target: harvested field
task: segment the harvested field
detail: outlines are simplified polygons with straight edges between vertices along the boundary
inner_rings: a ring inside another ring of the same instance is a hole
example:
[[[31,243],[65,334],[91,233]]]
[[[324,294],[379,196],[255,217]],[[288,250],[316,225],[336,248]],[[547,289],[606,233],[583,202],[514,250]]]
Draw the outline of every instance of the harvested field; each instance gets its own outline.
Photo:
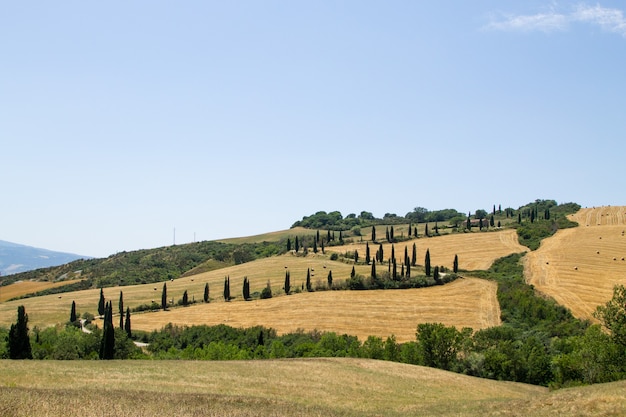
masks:
[[[372,335],[384,338],[394,334],[398,342],[414,341],[417,323],[440,322],[460,328],[471,327],[475,330],[498,325],[500,321],[500,313],[496,295],[496,283],[484,280],[467,278],[446,285],[420,289],[361,291],[325,291],[313,293],[303,293],[263,300],[240,302],[204,304],[133,316],[133,328],[143,330],[159,329],[168,323],[183,325],[206,324],[210,325],[225,324],[235,327],[248,327],[259,325],[275,328],[279,334],[296,331],[297,329],[327,331],[358,336],[361,341]]]
[[[411,258],[413,242],[417,245],[417,265],[423,265],[426,250],[429,249],[431,258],[431,264],[452,268],[454,256],[458,254],[459,262],[459,268],[465,270],[487,270],[495,260],[513,253],[526,252],[528,248],[519,244],[516,231],[512,229],[498,231],[484,232],[460,233],[428,238],[421,238],[393,244],[396,258],[401,264],[406,247]],[[366,247],[366,242],[360,242],[347,245],[330,247],[326,248],[326,252],[332,252],[345,253],[346,251],[353,252],[357,250],[361,259],[365,259]],[[391,255],[392,244],[383,243],[384,260],[388,260]],[[379,245],[369,242],[371,258],[374,257]]]
[[[540,291],[552,297],[558,302],[570,309],[576,317],[590,319],[597,306],[606,303],[612,296],[614,286],[618,284],[626,285],[626,206],[604,207],[583,209],[569,218],[579,223],[578,227],[558,231],[553,237],[544,240],[539,249],[525,256],[525,272],[527,281]]]
[[[72,280],[70,281],[53,282],[41,281],[22,281],[4,286],[0,286],[0,303],[10,299],[28,294],[46,290],[47,289],[58,287],[74,283],[81,280]]]

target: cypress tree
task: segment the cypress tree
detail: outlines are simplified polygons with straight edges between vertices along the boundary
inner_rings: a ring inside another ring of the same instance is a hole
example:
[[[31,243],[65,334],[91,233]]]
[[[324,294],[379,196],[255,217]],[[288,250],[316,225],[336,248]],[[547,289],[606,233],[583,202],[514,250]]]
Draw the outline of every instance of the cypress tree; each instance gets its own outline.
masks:
[[[491,215],[490,220],[490,226],[493,227],[495,226],[495,222],[494,215]]]
[[[390,242],[390,240],[389,227],[386,227],[386,238],[387,242]]]
[[[436,283],[441,285],[442,283],[441,279],[440,281],[439,266],[436,266],[434,267],[433,276]]]
[[[249,299],[250,297],[249,282],[246,276],[245,278],[244,276],[242,293],[244,301],[250,300]]]
[[[316,233],[316,243],[320,241],[320,235],[319,228]]]
[[[393,262],[392,277],[393,280],[397,280],[397,264],[395,258],[393,258]]]
[[[412,266],[416,266],[417,252],[416,245],[415,243],[413,244],[412,253],[411,264]]]
[[[406,264],[406,277],[409,278],[410,278],[411,275],[410,274],[411,265],[410,264]]]
[[[404,255],[404,264],[408,264],[409,262],[408,253],[408,249],[406,245],[405,244]]]
[[[204,290],[203,299],[205,303],[208,303],[209,301],[209,286],[208,281],[205,285]]]
[[[372,279],[376,279],[376,262],[374,259],[372,262],[371,273],[371,275]]]
[[[414,228],[414,237],[417,238],[418,236],[418,229],[416,225]]]
[[[328,288],[331,289],[332,287],[333,279],[332,274],[332,270],[330,270],[328,274],[327,281],[328,284]]]
[[[374,243],[376,240],[376,231],[375,226],[372,226],[371,239]]]
[[[356,274],[354,265],[351,272],[351,278],[354,278]]]
[[[431,269],[430,256],[429,249],[427,249],[425,256],[425,272],[426,276],[430,276],[431,274]]]
[[[458,273],[458,255],[455,254],[454,260],[453,263],[453,271],[454,273]]]
[[[312,290],[311,279],[310,268],[307,269],[306,283],[306,287],[307,291],[311,292]]]
[[[466,229],[470,231],[471,231],[471,221],[469,213],[468,214],[468,215],[466,223]]]
[[[370,264],[371,259],[370,258],[370,249],[368,244],[366,241],[366,251],[365,260],[366,264]]]
[[[299,252],[299,241],[297,235],[295,238],[295,251],[296,253]]]
[[[316,253],[318,252],[317,245],[317,240],[314,240],[313,252]]]
[[[430,237],[428,226],[428,223],[426,223],[425,226],[425,235],[426,237]]]
[[[393,244],[392,243],[391,250],[391,260],[392,258],[395,262],[396,257],[395,259],[395,249]]]
[[[405,266],[404,262],[401,267],[401,272],[400,277],[404,277],[405,275],[405,271],[404,264]],[[408,264],[407,265],[408,267]]]
[[[131,308],[127,307],[126,312],[126,318],[125,325],[124,329],[129,339],[130,338],[132,337],[131,326],[131,321],[130,316],[131,314],[130,309]]]
[[[289,237],[287,240],[287,251],[290,252],[291,250],[291,241]]]
[[[285,275],[284,288],[285,294],[288,295],[290,294],[290,272],[288,271],[286,271]]]
[[[383,246],[381,242],[379,249],[379,263],[382,263],[384,259],[383,248]]]
[[[339,234],[339,242],[343,242],[343,239],[342,232],[340,229]]]
[[[225,301],[227,302],[230,301],[230,284],[229,277],[225,277],[224,284],[223,296]]]
[[[481,217],[479,220],[479,230],[482,230],[483,226],[483,220]]]
[[[394,241],[394,228],[392,225],[390,228],[390,240],[392,244]]]
[[[358,263],[359,257],[358,250],[355,250],[354,255],[354,262],[357,263]]]
[[[331,233],[329,228],[327,231],[327,242],[330,242],[332,239]]]
[[[499,228],[501,227],[501,223],[500,220],[498,220],[497,225],[498,229]]]
[[[115,337],[113,325],[112,320],[112,307],[111,302],[107,302],[105,308],[105,316],[103,326],[103,334],[101,342],[99,358],[105,360],[109,360],[114,358],[115,348]]]
[[[496,213],[496,208],[494,203],[493,208],[492,215],[495,215]]]
[[[438,235],[439,233],[438,227],[438,223],[436,220],[435,225],[435,235]]]
[[[325,254],[324,241],[322,238],[321,243],[321,248],[322,254]]]
[[[76,310],[76,305],[75,301],[72,301],[70,316],[70,322],[73,323],[77,321]]]
[[[25,307],[22,305],[17,307],[17,319],[16,323],[11,325],[8,336],[8,341],[9,359],[32,359],[32,353],[28,331],[29,331],[28,324],[28,316],[25,312]]]
[[[166,311],[168,303],[167,296],[167,290],[166,283],[164,283],[163,286],[162,290],[161,303],[161,308]]]
[[[187,290],[185,290],[182,297],[182,304],[183,306],[187,306],[188,304],[188,294]]]
[[[105,312],[106,312],[105,307],[105,300],[103,292],[103,288],[101,288],[99,301],[98,306],[98,312],[99,316],[104,316]]]
[[[119,324],[119,326],[122,330],[124,327],[124,311],[123,294],[121,290],[118,304],[120,319]]]

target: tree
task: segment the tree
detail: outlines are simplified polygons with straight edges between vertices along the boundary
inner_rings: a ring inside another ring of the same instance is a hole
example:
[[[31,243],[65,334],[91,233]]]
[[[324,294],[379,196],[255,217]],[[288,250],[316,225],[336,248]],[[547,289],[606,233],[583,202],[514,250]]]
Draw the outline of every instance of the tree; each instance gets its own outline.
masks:
[[[389,232],[390,238],[391,243],[395,242],[394,241],[394,228],[392,225],[390,228],[390,234]]]
[[[75,301],[72,301],[70,316],[70,321],[71,323],[75,323],[77,320],[76,309],[76,305]]]
[[[418,229],[416,225],[414,228],[414,237],[417,238],[418,236]]]
[[[105,309],[105,300],[103,292],[103,288],[101,288],[99,301],[98,306],[98,312],[99,316],[104,316],[106,310]]]
[[[411,274],[411,265],[407,263],[406,266],[406,278],[410,278]]]
[[[28,330],[29,332],[28,323],[28,316],[25,312],[25,307],[22,305],[17,307],[17,322],[11,325],[8,336],[8,341],[9,359],[33,359]]]
[[[453,263],[453,271],[454,273],[458,273],[458,255],[455,254],[454,260]]]
[[[182,297],[182,304],[183,306],[187,306],[189,304],[188,299],[188,294],[187,290],[185,290]]]
[[[119,326],[122,330],[124,327],[124,311],[123,294],[121,290],[118,304],[119,310],[120,319],[119,324]]]
[[[288,271],[286,271],[285,275],[284,288],[285,294],[288,295],[290,294],[290,272]]]
[[[321,248],[322,254],[325,254],[324,240],[322,238],[321,243]]]
[[[386,227],[386,238],[387,242],[390,242],[390,238],[389,227]]]
[[[313,246],[314,244],[313,248],[313,252],[316,253],[318,252],[317,244],[317,240],[314,239]]]
[[[395,260],[395,249],[393,243],[391,246],[391,258],[389,259]]]
[[[287,251],[290,252],[291,250],[291,242],[290,238],[287,238]]]
[[[398,276],[397,275],[397,263],[395,258],[393,258],[392,277],[393,280],[397,280]]]
[[[411,261],[411,266],[416,266],[417,253],[416,244],[414,243],[413,245]]]
[[[307,291],[311,292],[312,290],[311,277],[310,268],[307,269],[306,283],[306,287]]]
[[[365,260],[366,264],[369,264],[371,260],[370,257],[370,249],[368,244],[366,241],[366,251]]]
[[[376,241],[376,231],[375,226],[372,226],[371,240],[374,242]]]
[[[379,257],[378,261],[380,262],[378,263],[382,263],[384,259],[383,246],[382,242],[379,247],[379,252],[378,250]]]
[[[131,326],[131,320],[130,318],[131,314],[130,309],[131,308],[127,307],[126,312],[126,316],[125,325],[124,329],[129,339],[130,338],[132,337]]]
[[[495,226],[495,222],[494,215],[491,215],[490,218],[490,223],[489,221],[490,227],[494,227]]]
[[[418,346],[418,351],[423,365],[448,370],[450,370],[457,358],[457,354],[461,348],[463,340],[467,331],[461,332],[452,326],[448,327],[440,323],[424,323],[418,325],[416,335]]]
[[[247,277],[244,277],[243,283],[242,294],[244,301],[246,301],[250,299],[250,292],[249,281]]]
[[[161,308],[166,311],[168,303],[167,294],[167,287],[165,282],[163,285],[162,291],[161,302]]]
[[[440,285],[444,283],[440,280],[440,277],[439,266],[435,266],[433,272],[433,277],[436,283]]]
[[[428,223],[426,223],[425,226],[425,233],[424,233],[426,237],[430,237],[428,226]]]
[[[356,274],[355,268],[353,265],[350,277],[353,278],[354,278]]]
[[[612,338],[615,342],[623,347],[626,347],[626,287],[623,285],[616,285],[613,290],[613,297],[603,306],[598,306],[594,315],[602,324],[605,328],[609,330]]]
[[[209,301],[209,286],[208,281],[205,285],[204,290],[203,299],[205,303],[208,303]]]
[[[430,276],[431,274],[431,263],[429,249],[427,249],[425,256],[425,274],[426,276]]]
[[[227,277],[225,277],[224,284],[224,288],[223,292],[224,300],[228,302],[231,299],[230,294],[230,281],[229,276]]]
[[[272,298],[272,294],[271,285],[270,281],[268,279],[266,287],[261,291],[260,296],[261,299],[265,299]]]
[[[296,253],[299,252],[299,241],[297,235],[295,238],[295,251]]]
[[[372,262],[371,273],[371,275],[372,279],[376,279],[376,262],[374,259]]]
[[[113,325],[112,320],[112,307],[111,302],[107,302],[105,308],[105,316],[103,326],[103,333],[102,337],[99,358],[105,360],[109,360],[114,358],[115,350],[115,334]]]
[[[327,281],[328,284],[328,288],[331,289],[332,287],[333,279],[332,274],[332,270],[330,270],[328,274]]]
[[[358,263],[359,257],[358,250],[355,250],[354,255],[354,262],[357,263]]]

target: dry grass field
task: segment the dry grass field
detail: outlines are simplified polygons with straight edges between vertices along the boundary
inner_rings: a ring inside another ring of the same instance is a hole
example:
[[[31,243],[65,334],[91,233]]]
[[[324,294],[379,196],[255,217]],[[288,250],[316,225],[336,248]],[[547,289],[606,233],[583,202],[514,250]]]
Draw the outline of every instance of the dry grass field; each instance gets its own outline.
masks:
[[[578,227],[558,231],[553,237],[544,240],[539,249],[525,256],[525,272],[527,281],[542,292],[552,297],[561,304],[569,308],[576,317],[591,319],[597,306],[605,303],[612,297],[613,287],[618,284],[626,285],[626,207],[614,206],[582,209],[569,218],[579,223]]]
[[[280,334],[292,332],[298,329],[328,331],[357,336],[363,342],[370,334],[384,338],[393,334],[399,343],[414,340],[417,323],[441,322],[447,325],[480,329],[498,325],[500,321],[500,311],[496,296],[496,283],[484,280],[465,278],[446,285],[420,289],[361,291],[324,291],[312,293],[303,293],[263,300],[240,302],[202,304],[133,316],[133,328],[141,330],[159,329],[168,323],[181,325],[204,324],[212,325],[225,324],[235,327],[248,327],[259,325],[274,328]]]
[[[216,362],[183,361],[0,361],[3,371],[0,375],[0,416],[15,417],[39,415],[53,417],[78,416],[87,417],[109,415],[133,417],[161,415],[174,416],[415,416],[589,416],[616,416],[626,414],[626,382],[620,382],[551,392],[545,388],[522,384],[474,378],[435,369],[390,362],[356,359],[314,359]]]
[[[516,231],[512,229],[489,232],[480,232],[453,234],[429,238],[420,238],[394,244],[394,248],[396,259],[403,260],[405,247],[407,248],[409,257],[411,257],[413,243],[416,243],[417,255],[417,263],[423,266],[426,250],[429,249],[432,264],[452,268],[455,253],[459,258],[459,268],[465,270],[487,270],[495,260],[513,253],[525,252],[529,249],[519,244]],[[357,250],[360,257],[364,259],[366,251],[366,242],[360,242],[347,245],[328,247],[325,251],[330,252],[334,251],[340,253]],[[383,243],[384,260],[388,260],[391,255],[391,244]],[[370,255],[374,257],[379,245],[370,243]]]
[[[65,285],[72,284],[81,280],[70,280],[68,281],[55,282],[39,281],[21,281],[5,286],[0,286],[0,302],[3,302],[7,300],[27,294]]]

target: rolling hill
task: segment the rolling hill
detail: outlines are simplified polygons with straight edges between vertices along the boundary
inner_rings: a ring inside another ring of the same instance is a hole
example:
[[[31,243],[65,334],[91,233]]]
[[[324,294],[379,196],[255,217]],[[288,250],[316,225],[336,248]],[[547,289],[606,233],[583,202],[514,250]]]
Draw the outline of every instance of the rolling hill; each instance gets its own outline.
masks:
[[[88,259],[89,257],[79,255],[47,250],[0,240],[0,275],[9,275],[41,268],[62,265],[80,259]]]

